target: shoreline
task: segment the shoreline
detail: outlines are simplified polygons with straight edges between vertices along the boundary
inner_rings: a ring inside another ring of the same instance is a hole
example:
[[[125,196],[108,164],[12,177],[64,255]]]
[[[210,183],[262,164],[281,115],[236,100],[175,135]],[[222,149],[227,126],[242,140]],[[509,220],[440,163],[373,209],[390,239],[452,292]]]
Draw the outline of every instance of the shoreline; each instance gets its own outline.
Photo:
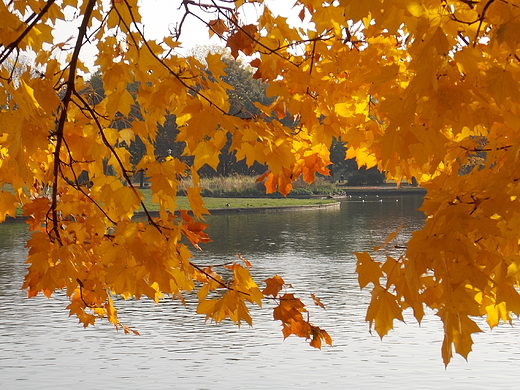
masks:
[[[231,207],[227,208],[219,208],[207,209],[210,213],[209,216],[219,214],[244,213],[264,213],[284,211],[306,210],[339,208],[341,204],[337,199],[336,201],[329,203],[318,204],[300,205],[278,206],[253,207],[235,208]],[[133,217],[146,217],[145,212],[137,212]],[[152,211],[148,213],[153,217],[157,217],[160,213],[157,211]],[[191,210],[188,210],[189,214],[192,215]],[[344,197],[340,198],[344,200]],[[175,213],[177,216],[178,212]]]
[[[426,194],[426,190],[422,187],[408,186],[402,186],[398,187],[393,185],[391,186],[359,186],[353,187],[341,186],[340,188],[345,191],[345,195],[337,196],[333,196],[331,199],[336,201],[329,203],[301,205],[278,206],[250,207],[235,208],[231,207],[227,208],[218,208],[208,209],[210,215],[232,213],[264,213],[286,211],[340,208],[340,200],[344,199],[348,199],[350,195],[386,195]],[[9,223],[26,221],[29,217],[27,216],[18,216],[16,217],[6,216],[5,222]],[[146,217],[145,212],[140,211],[135,213],[133,218],[141,218]],[[150,211],[149,214],[153,217],[158,217],[159,211]],[[315,199],[320,196],[314,196],[307,199]]]
[[[246,213],[259,213],[280,212],[302,210],[327,209],[339,208],[341,203],[337,200],[329,203],[318,204],[300,205],[278,206],[253,207],[235,208],[219,208],[207,209],[210,213],[208,216],[219,214]],[[4,222],[9,223],[24,222],[30,217],[26,216],[19,216],[15,217],[7,216]],[[137,211],[131,219],[136,219],[146,218],[147,214],[143,211]],[[159,217],[159,211],[149,211],[148,214],[152,217]],[[179,215],[181,211],[177,211],[173,214]],[[189,215],[193,215],[190,209],[188,210]],[[340,197],[339,199],[344,199],[344,197]]]
[[[344,190],[347,196],[353,194],[360,195],[380,195],[389,194],[394,195],[417,194],[426,194],[427,190],[425,188],[417,186],[398,186],[369,186],[349,187],[345,186],[339,187]]]

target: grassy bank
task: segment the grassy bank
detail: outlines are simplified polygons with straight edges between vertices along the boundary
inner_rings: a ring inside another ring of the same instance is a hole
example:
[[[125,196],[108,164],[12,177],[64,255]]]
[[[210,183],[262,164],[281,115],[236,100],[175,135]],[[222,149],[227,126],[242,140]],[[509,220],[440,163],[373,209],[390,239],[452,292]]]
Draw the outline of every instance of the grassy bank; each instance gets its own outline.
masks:
[[[294,183],[294,188],[286,199],[279,194],[266,195],[263,183],[256,183],[256,177],[237,175],[226,177],[200,178],[200,184],[202,188],[201,194],[204,199],[205,207],[209,209],[242,208],[240,209],[251,208],[293,206],[302,206],[333,203],[332,199],[313,199],[309,197],[318,195],[325,196],[330,196],[342,193],[341,189],[322,178],[318,178],[310,185],[300,179]],[[145,197],[145,204],[149,210],[154,211],[158,210],[158,205],[151,202],[151,189],[140,189]],[[184,196],[177,196],[178,209],[189,209],[188,199]],[[185,186],[192,186],[190,182],[186,181]]]
[[[206,209],[241,208],[239,209],[272,207],[317,205],[321,204],[334,203],[333,199],[322,199],[310,198],[314,196],[329,196],[343,194],[344,190],[323,178],[319,177],[310,185],[300,179],[293,183],[294,188],[286,199],[278,193],[266,195],[263,183],[257,183],[255,177],[238,175],[227,177],[201,178],[200,185],[203,189],[202,193]],[[149,211],[158,211],[159,205],[152,203],[151,188],[143,188],[139,190],[144,194],[144,202]],[[184,196],[177,196],[177,205],[179,209],[190,209],[188,199]],[[15,215],[21,215],[23,211],[18,207]],[[181,184],[179,194],[183,194],[185,189]],[[12,192],[12,188],[7,185],[3,189]],[[184,186],[192,186],[191,182],[187,180]],[[139,183],[133,183],[138,187]]]
[[[241,198],[205,197],[204,200],[205,207],[208,209],[233,208],[253,208],[270,207],[293,206],[302,206],[332,203],[336,201],[329,199],[307,199],[285,198]],[[151,191],[148,189],[142,190],[145,197],[144,201],[147,208],[151,211],[156,211],[159,209],[158,204],[151,202]],[[177,199],[177,204],[179,209],[189,209],[189,203],[187,197],[183,196],[179,196]]]

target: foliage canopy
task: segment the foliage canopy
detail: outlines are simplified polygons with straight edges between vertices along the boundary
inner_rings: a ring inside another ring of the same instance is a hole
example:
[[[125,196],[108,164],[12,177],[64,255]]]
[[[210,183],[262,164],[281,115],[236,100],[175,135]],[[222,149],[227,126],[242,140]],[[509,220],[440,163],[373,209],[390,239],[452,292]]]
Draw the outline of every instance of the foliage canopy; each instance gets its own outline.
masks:
[[[182,298],[182,292],[198,288],[199,312],[212,319],[252,323],[245,302],[259,304],[266,295],[279,302],[273,317],[282,321],[284,336],[292,334],[312,339],[312,346],[331,341],[326,332],[310,324],[302,314],[306,307],[289,293],[279,296],[284,281],[276,276],[267,280],[267,286],[262,292],[250,277],[247,262],[229,266],[232,276],[226,281],[211,268],[203,269],[191,262],[188,247],[180,240],[184,235],[195,247],[209,239],[204,233],[203,215],[207,213],[200,194],[197,171],[206,164],[216,169],[220,152],[231,134],[231,151],[250,165],[256,161],[270,168],[263,176],[267,190],[287,194],[298,176],[311,183],[316,173],[328,174],[331,141],[336,138],[348,143],[347,158],[355,157],[360,166],[376,166],[395,181],[414,178],[428,190],[423,209],[427,217],[425,227],[414,234],[401,258],[376,261],[366,252],[357,255],[360,287],[373,283],[372,300],[366,318],[382,338],[408,306],[420,322],[426,306],[434,309],[444,324],[443,360],[448,365],[453,350],[466,357],[472,348],[471,334],[480,331],[472,317],[485,316],[491,328],[520,314],[519,194],[520,104],[520,2],[516,0],[485,0],[347,1],[297,0],[292,11],[301,24],[276,15],[273,3],[260,0],[211,0],[206,3],[179,0],[179,23],[171,35],[159,40],[147,40],[137,0],[47,0],[0,1],[0,107],[0,179],[15,190],[0,192],[0,219],[13,214],[20,203],[32,229],[25,286],[30,296],[65,288],[71,301],[69,308],[86,327],[98,316],[120,325],[110,296],[161,298],[165,294]],[[247,55],[256,77],[269,83],[267,94],[275,99],[269,105],[255,104],[259,111],[252,116],[232,116],[224,78],[226,64],[218,54],[208,54],[204,63],[191,56],[179,55],[179,46],[191,20],[204,21],[210,35],[219,35],[234,57]],[[158,130],[168,115],[175,115],[185,155],[194,156],[191,166],[175,158],[156,159],[152,146]],[[139,190],[132,185],[132,173],[146,169],[156,201],[160,204],[159,218],[147,214],[145,223],[132,220],[134,212],[144,207]],[[88,41],[97,46],[95,65],[101,73],[105,95],[101,101],[90,95],[80,72],[88,72],[80,56]],[[194,185],[187,192],[193,214],[172,215],[179,182],[190,175]],[[60,21],[74,19],[80,24],[71,40],[57,43],[52,36]],[[126,145],[139,136],[148,151],[137,164],[132,164]],[[37,53],[32,66],[17,66],[23,52]],[[83,171],[88,172],[88,187],[79,180]],[[291,118],[295,126],[284,126],[283,118]],[[135,91],[126,89],[130,82],[137,86]],[[65,62],[57,56],[67,52]]]

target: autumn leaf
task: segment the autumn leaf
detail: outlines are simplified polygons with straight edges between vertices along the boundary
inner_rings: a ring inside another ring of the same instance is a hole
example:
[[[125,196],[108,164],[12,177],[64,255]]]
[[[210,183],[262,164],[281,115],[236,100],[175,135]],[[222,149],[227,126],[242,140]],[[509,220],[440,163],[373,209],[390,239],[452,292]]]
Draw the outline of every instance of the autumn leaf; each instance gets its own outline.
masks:
[[[127,326],[120,323],[119,326],[121,326],[123,329],[125,334],[131,333],[138,336],[141,334],[138,331],[131,328]]]
[[[332,345],[332,339],[325,330],[323,330],[313,325],[303,317],[302,313],[307,313],[305,306],[301,300],[290,293],[286,293],[278,299],[278,305],[273,311],[273,318],[276,320],[280,320],[282,324],[282,333],[285,339],[286,338],[293,335],[307,339],[311,339],[310,346],[321,349],[322,341],[329,345]]]
[[[208,25],[210,29],[209,31],[210,37],[214,34],[216,34],[219,36],[223,36],[224,33],[229,31],[227,26],[223,19],[217,19],[209,21]]]
[[[452,356],[452,346],[454,346],[457,353],[458,353],[467,359],[469,353],[472,349],[473,342],[471,335],[474,333],[482,332],[476,323],[472,320],[464,313],[457,312],[452,308],[445,308],[439,311],[438,316],[443,318],[444,326],[444,338],[441,351],[444,363],[447,366]]]
[[[263,294],[267,296],[269,295],[273,297],[277,297],[278,293],[281,291],[284,286],[285,283],[283,279],[277,275],[274,276],[263,281],[266,283],[266,287],[262,291]]]
[[[518,43],[520,38],[519,33],[520,24],[518,20],[512,20],[508,21],[504,23],[497,29],[496,36],[498,42],[501,43],[506,42],[512,50],[516,50]]]
[[[249,55],[253,53],[253,49],[255,45],[255,40],[258,30],[257,25],[249,24],[244,26],[239,27],[237,31],[229,36],[227,40],[227,47],[231,48],[231,53],[234,58],[238,58],[238,52],[241,51],[245,54]]]
[[[185,237],[189,239],[189,240],[196,248],[200,250],[198,243],[202,243],[211,241],[208,235],[204,231],[208,225],[200,222],[190,222],[182,224],[182,232]]]
[[[325,307],[324,305],[319,298],[317,298],[314,294],[310,294],[311,298],[312,298],[315,305],[320,307],[324,309],[325,311]]]
[[[384,243],[380,245],[373,248],[373,251],[377,251],[388,244],[388,243],[394,239],[402,228],[403,226],[403,224],[401,224],[395,231],[389,234]]]
[[[366,319],[370,324],[370,329],[375,329],[381,339],[387,334],[389,330],[393,329],[393,324],[394,318],[403,321],[402,313],[402,309],[396,301],[396,297],[380,286],[375,286],[371,292],[372,296],[367,312]]]
[[[500,105],[508,96],[515,100],[520,100],[520,93],[518,92],[519,86],[518,82],[513,76],[511,72],[505,69],[501,69],[497,67],[492,67],[494,68],[488,70],[487,74],[488,84],[488,90],[491,95],[495,99],[496,103]]]
[[[323,340],[327,345],[332,345],[332,339],[326,331],[318,327],[312,326],[311,329],[312,339],[310,343],[311,346],[315,348],[321,349],[322,343]]]
[[[276,303],[275,317],[281,321],[283,336],[298,335],[318,349],[331,340],[326,332],[309,322],[307,309],[297,296],[279,293],[290,286],[279,275],[268,279],[262,294],[249,270],[250,263],[242,258],[219,274],[220,264],[195,265],[183,236],[197,251],[208,238],[202,218],[207,214],[198,175],[212,170],[228,170],[228,161],[261,170],[266,192],[289,195],[296,180],[311,182],[319,175],[333,175],[333,181],[344,169],[343,157],[355,159],[358,167],[377,168],[396,184],[416,183],[427,191],[421,206],[426,221],[382,263],[360,249],[356,266],[360,288],[374,284],[366,319],[382,338],[409,307],[420,322],[427,308],[437,312],[444,329],[441,356],[447,365],[454,352],[467,357],[472,348],[471,335],[479,330],[470,317],[484,316],[491,327],[520,314],[520,246],[520,176],[517,165],[520,146],[520,67],[518,63],[519,8],[507,3],[458,1],[440,7],[436,2],[324,2],[307,0],[282,15],[267,2],[258,1],[258,13],[247,10],[256,1],[184,2],[178,13],[179,24],[166,38],[150,39],[136,0],[115,1],[108,7],[100,7],[98,1],[60,3],[11,1],[0,4],[0,188],[0,221],[16,214],[19,205],[32,236],[28,241],[27,272],[23,285],[29,297],[66,290],[70,311],[86,328],[102,318],[126,332],[138,332],[118,321],[115,294],[127,299],[178,297],[193,290],[200,292],[198,311],[209,320],[252,324],[248,307],[266,297]],[[178,51],[188,34],[206,36],[218,35],[225,49]],[[72,14],[78,23],[73,38],[59,39],[68,23]],[[339,160],[331,158],[331,149],[340,142],[348,147]],[[179,211],[178,193],[187,194],[190,210]],[[86,41],[97,54],[91,61],[84,53]],[[373,250],[379,250],[396,238],[397,230]],[[186,28],[195,16],[202,30]],[[293,25],[294,16],[306,23]],[[159,212],[150,212],[149,201]]]
[[[240,292],[244,294],[243,299],[256,304],[261,307],[262,305],[262,299],[264,295],[258,288],[257,284],[253,280],[248,269],[244,268],[238,264],[233,264],[232,268],[234,276],[233,288]]]
[[[237,254],[237,256],[243,263],[244,261],[245,266],[249,268],[252,267],[252,264],[247,260],[240,254]]]
[[[17,202],[15,196],[8,192],[4,191],[0,191],[0,223],[4,221],[6,217],[6,215],[10,215],[12,217],[16,217],[16,210]]]
[[[361,253],[355,253],[358,260],[356,267],[356,271],[358,275],[358,279],[360,288],[364,288],[370,282],[374,284],[374,286],[380,286],[380,279],[383,275],[381,269],[381,264],[374,261],[370,255],[366,252]]]
[[[209,211],[204,207],[204,203],[200,193],[202,189],[199,185],[199,180],[198,173],[193,168],[192,173],[193,187],[187,187],[187,195],[190,205],[192,211],[195,217],[203,219],[203,214],[209,214]]]
[[[275,308],[273,312],[273,316],[275,320],[279,320],[283,323],[291,323],[295,326],[299,326],[300,322],[303,321],[302,312],[306,312],[305,306],[300,299],[296,298],[293,293],[287,293],[279,298],[279,305]]]

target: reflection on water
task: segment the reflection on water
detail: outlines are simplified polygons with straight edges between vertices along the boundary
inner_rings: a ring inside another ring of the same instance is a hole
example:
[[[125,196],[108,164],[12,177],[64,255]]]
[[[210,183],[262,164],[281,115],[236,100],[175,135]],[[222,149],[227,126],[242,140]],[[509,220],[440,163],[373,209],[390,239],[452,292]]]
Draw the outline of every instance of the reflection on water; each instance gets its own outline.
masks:
[[[244,327],[239,329],[230,324],[205,324],[202,317],[194,314],[194,299],[188,299],[187,309],[175,301],[163,301],[158,306],[148,301],[118,301],[122,321],[140,330],[141,337],[126,335],[101,322],[94,328],[82,329],[75,319],[66,317],[64,296],[58,294],[50,300],[40,297],[28,300],[20,289],[23,280],[26,232],[24,223],[0,224],[0,388],[15,389],[60,388],[64,387],[133,389],[146,387],[190,389],[367,388],[486,388],[509,381],[513,384],[520,355],[517,346],[518,330],[506,326],[475,336],[476,343],[468,363],[457,356],[446,371],[439,356],[443,330],[431,312],[419,328],[409,313],[408,324],[399,324],[383,341],[369,334],[364,318],[370,292],[358,290],[353,251],[364,251],[380,243],[404,221],[402,244],[409,233],[422,225],[423,215],[416,211],[421,202],[420,196],[406,196],[353,198],[343,203],[341,209],[318,210],[262,214],[245,213],[210,217],[209,235],[215,240],[194,256],[194,261],[203,264],[227,262],[238,252],[254,263],[252,273],[258,281],[279,273],[300,293],[313,292],[326,304],[328,310],[312,309],[313,322],[329,330],[336,346],[318,351],[310,348],[301,340],[291,337],[284,341],[278,323],[274,322],[270,310],[253,309],[254,328]],[[385,254],[399,255],[390,245]]]

